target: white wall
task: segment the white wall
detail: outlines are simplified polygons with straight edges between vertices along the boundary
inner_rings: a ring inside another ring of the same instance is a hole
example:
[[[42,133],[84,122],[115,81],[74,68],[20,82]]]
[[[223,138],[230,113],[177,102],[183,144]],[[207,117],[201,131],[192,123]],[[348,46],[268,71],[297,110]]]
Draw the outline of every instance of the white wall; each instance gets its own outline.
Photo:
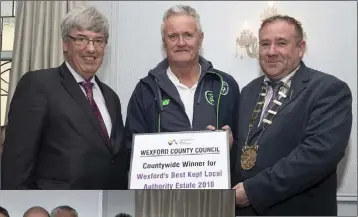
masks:
[[[347,202],[347,201],[345,202],[338,202],[338,216],[357,216],[357,202],[355,201]]]
[[[134,217],[135,211],[135,191],[133,190],[107,190],[103,191],[103,217],[115,217],[116,214],[123,213],[129,214],[133,216]]]
[[[0,193],[0,205],[7,209],[11,217],[22,217],[25,211],[29,208],[33,206],[41,206],[46,209],[49,213],[56,207],[62,205],[68,205],[74,208],[78,212],[80,217],[102,217],[102,210],[101,206],[102,196],[102,191],[50,191],[52,190],[44,191],[25,191],[17,190],[19,191],[2,190]]]
[[[104,66],[101,70],[100,77],[115,90],[121,99],[124,119],[126,115],[126,108],[131,94],[138,80],[147,75],[149,69],[153,68],[163,57],[161,46],[160,26],[163,13],[169,7],[178,3],[191,5],[200,13],[204,34],[203,53],[206,58],[213,62],[215,67],[231,74],[238,82],[241,88],[259,75],[259,67],[256,60],[245,58],[241,60],[235,57],[235,40],[245,21],[247,21],[252,30],[257,32],[260,22],[260,16],[268,2],[239,1],[223,2],[204,2],[194,1],[176,2],[172,1],[154,2],[131,2],[127,1],[113,2],[100,2],[94,1],[93,4],[99,7],[108,17],[111,25],[110,34],[110,39]],[[357,62],[357,2],[310,2],[276,1],[275,5],[279,11],[298,18],[302,23],[308,37],[308,52],[304,59],[306,65],[336,76],[346,82],[350,86],[353,96],[353,126],[349,145],[346,156],[339,165],[339,180],[338,199],[343,202],[347,200],[357,201],[357,121]],[[346,209],[342,206],[341,210]]]

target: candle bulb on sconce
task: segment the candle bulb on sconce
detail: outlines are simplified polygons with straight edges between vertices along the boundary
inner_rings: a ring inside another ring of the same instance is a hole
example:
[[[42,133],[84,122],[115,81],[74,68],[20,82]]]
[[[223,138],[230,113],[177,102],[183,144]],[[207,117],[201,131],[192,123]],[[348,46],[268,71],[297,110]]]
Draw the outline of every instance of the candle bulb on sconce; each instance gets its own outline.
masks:
[[[254,36],[254,32],[250,30],[249,26],[247,21],[244,21],[244,24],[241,32],[237,35],[236,42],[236,50],[235,55],[237,58],[238,54],[238,49],[240,52],[240,57],[242,60],[244,55],[254,59],[258,59],[258,55],[259,51],[258,41],[257,37]],[[274,6],[274,2],[270,1],[269,1],[267,6],[264,10],[264,11],[260,16],[262,21],[273,16],[278,15],[279,15],[277,8]],[[304,33],[303,38],[306,42],[307,40],[307,36],[305,32]],[[307,51],[307,44],[306,46],[306,53]]]
[[[268,7],[265,9],[264,10],[263,14],[261,14],[261,19],[262,21],[270,17],[274,16],[278,14],[277,9],[274,5],[274,2],[270,1],[268,3]]]
[[[273,8],[274,2],[272,1],[268,1],[268,6],[269,8]]]
[[[235,55],[237,58],[238,54],[238,48],[241,51],[240,58],[243,59],[243,54],[245,50],[247,54],[247,55],[252,58],[257,58],[258,56],[258,52],[257,39],[254,35],[253,32],[249,29],[247,21],[244,22],[243,31],[239,34],[241,35],[236,38],[236,53]]]
[[[248,30],[249,30],[247,21],[244,22],[243,31]]]

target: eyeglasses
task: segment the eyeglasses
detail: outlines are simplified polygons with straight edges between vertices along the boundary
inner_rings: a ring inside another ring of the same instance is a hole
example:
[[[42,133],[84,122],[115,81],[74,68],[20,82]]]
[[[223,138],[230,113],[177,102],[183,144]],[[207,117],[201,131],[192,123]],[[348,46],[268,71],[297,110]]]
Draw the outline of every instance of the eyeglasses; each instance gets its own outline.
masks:
[[[182,36],[184,40],[189,40],[193,39],[195,35],[191,33],[185,32],[187,33],[185,33],[181,35],[177,33],[175,33],[167,35],[167,37],[168,37],[170,41],[177,41],[180,37],[181,36]]]
[[[94,46],[96,47],[103,48],[107,42],[106,40],[102,39],[92,39],[92,40],[85,37],[74,37],[70,35],[67,35],[67,37],[68,37],[74,41],[76,45],[78,45],[82,47],[87,46],[90,41],[92,41]]]

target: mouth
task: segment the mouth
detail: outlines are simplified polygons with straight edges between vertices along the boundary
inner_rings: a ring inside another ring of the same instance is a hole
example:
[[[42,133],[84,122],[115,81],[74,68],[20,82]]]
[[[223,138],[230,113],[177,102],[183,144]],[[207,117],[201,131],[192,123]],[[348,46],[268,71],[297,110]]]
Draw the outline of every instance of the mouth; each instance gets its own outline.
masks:
[[[266,61],[267,64],[275,64],[281,62],[279,61]]]
[[[83,59],[87,61],[92,61],[96,60],[96,57],[92,56],[84,56]]]
[[[179,50],[175,51],[175,53],[180,52],[190,52],[187,50]]]

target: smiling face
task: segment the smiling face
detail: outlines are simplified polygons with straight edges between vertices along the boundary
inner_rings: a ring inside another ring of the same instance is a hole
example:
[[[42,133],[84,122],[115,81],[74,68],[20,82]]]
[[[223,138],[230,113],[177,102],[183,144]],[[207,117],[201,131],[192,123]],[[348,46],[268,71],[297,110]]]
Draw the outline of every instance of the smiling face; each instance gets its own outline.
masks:
[[[163,39],[164,47],[166,51],[169,63],[174,64],[184,65],[197,64],[199,56],[199,51],[202,44],[203,38],[203,33],[198,31],[197,23],[194,17],[188,15],[180,14],[171,16],[164,22],[164,34]]]
[[[104,52],[105,46],[94,46],[93,42],[89,42],[88,44],[80,45],[77,44],[76,41],[87,39],[100,41],[103,40],[105,41],[105,37],[104,33],[97,33],[85,30],[81,31],[76,29],[72,29],[68,35],[67,40],[63,40],[63,49],[65,53],[66,59],[74,69],[78,73],[85,79],[91,78],[97,71],[101,65],[103,61]]]
[[[272,79],[280,79],[284,77],[293,71],[297,67],[304,55],[306,47],[306,43],[302,40],[298,40],[297,32],[294,25],[287,22],[283,20],[278,20],[267,24],[260,30],[259,35],[259,62],[262,69],[265,74]]]

